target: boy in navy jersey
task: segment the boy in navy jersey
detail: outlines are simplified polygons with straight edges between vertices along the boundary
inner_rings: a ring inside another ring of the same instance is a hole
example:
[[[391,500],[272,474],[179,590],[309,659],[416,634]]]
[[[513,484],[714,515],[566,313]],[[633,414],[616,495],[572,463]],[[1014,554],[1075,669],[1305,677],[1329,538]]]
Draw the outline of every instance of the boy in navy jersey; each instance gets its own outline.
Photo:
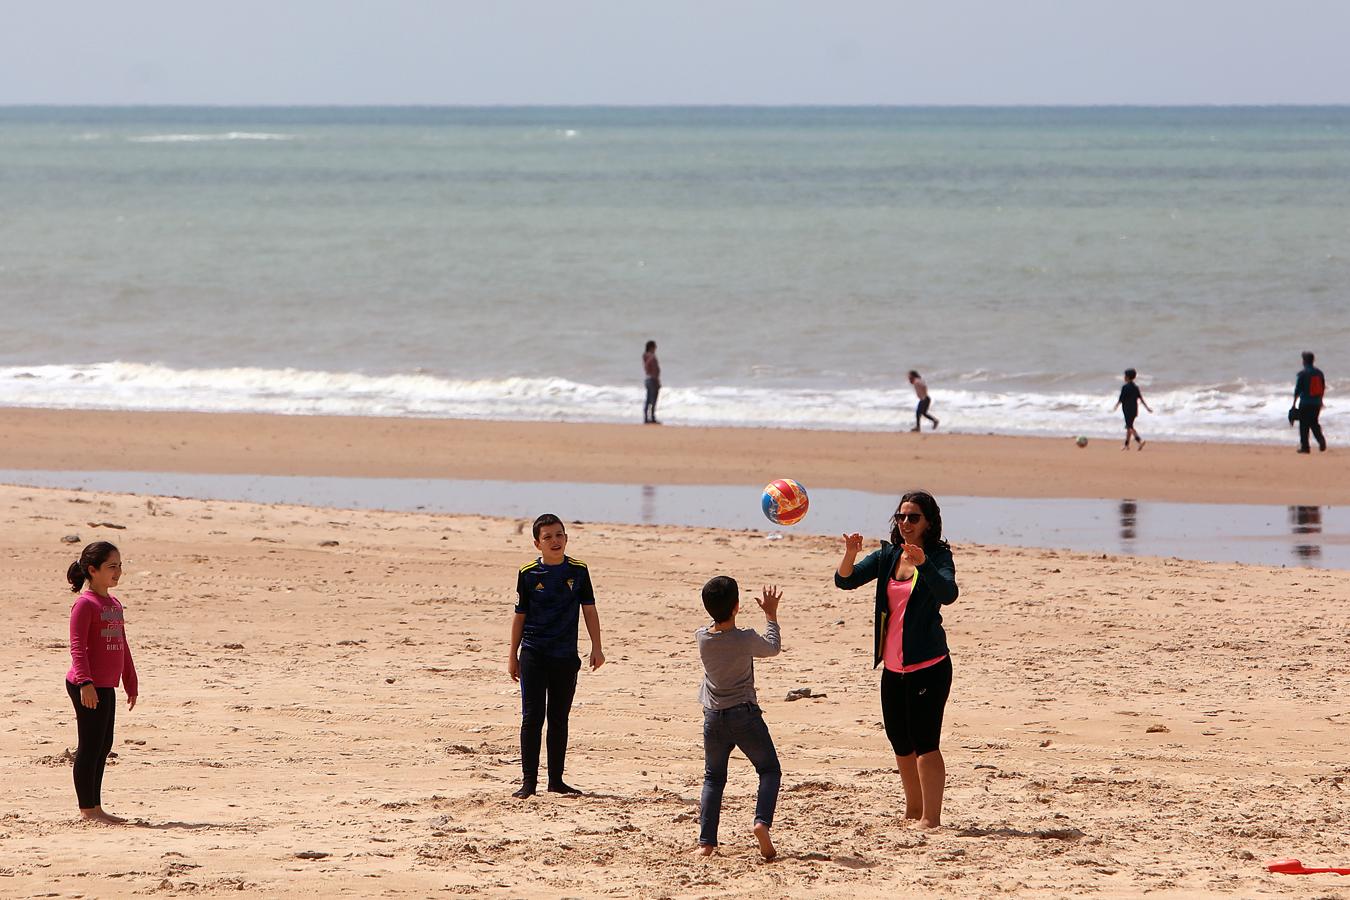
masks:
[[[547,745],[548,792],[570,795],[582,793],[563,781],[568,732],[568,722],[581,662],[578,652],[578,620],[583,615],[591,642],[589,662],[592,671],[604,664],[600,628],[589,571],[584,562],[564,555],[568,537],[558,516],[544,513],[533,522],[534,543],[541,557],[520,568],[507,669],[513,680],[520,682],[522,703],[521,752],[523,783],[513,796],[522,800],[536,794],[541,740],[544,722],[548,722]]]

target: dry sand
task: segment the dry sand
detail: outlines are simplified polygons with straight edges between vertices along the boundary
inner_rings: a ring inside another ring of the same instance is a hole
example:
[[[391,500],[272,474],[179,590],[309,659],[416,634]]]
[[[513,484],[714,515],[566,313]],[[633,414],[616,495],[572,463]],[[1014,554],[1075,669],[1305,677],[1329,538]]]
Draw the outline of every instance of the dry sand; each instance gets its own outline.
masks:
[[[1265,860],[1294,855],[1311,865],[1350,865],[1350,645],[1345,636],[1350,574],[965,546],[955,547],[962,597],[946,614],[956,673],[943,744],[949,771],[945,828],[924,834],[901,822],[901,790],[882,730],[870,655],[871,592],[836,592],[829,579],[839,550],[829,539],[635,526],[573,525],[571,548],[594,572],[609,664],[580,678],[567,774],[589,797],[510,800],[518,774],[518,694],[503,668],[516,567],[534,554],[517,521],[161,499],[0,487],[0,511],[8,542],[0,578],[11,622],[11,669],[0,724],[5,803],[0,820],[0,894],[8,896],[226,895],[291,896],[957,896],[1350,896],[1350,878],[1266,874]],[[718,857],[692,860],[701,772],[699,665],[691,634],[704,621],[697,587],[717,572],[783,587],[784,654],[757,666],[761,700],[786,771],[775,832],[781,859],[761,863],[750,834],[755,776],[739,754],[733,761]],[[120,590],[143,689],[137,710],[119,708],[117,756],[105,779],[105,806],[138,822],[117,828],[78,823],[66,752],[76,742],[72,711],[60,681],[68,663],[63,572],[79,547],[59,542],[67,534],[119,542],[127,568]],[[210,452],[183,467],[165,464],[178,450],[138,416],[94,443],[76,433],[16,450],[15,431],[45,417],[6,413],[5,465],[175,469],[204,472],[235,464],[227,449],[247,442],[249,471],[285,465],[270,436],[220,425]],[[358,474],[502,471],[503,460],[420,460],[433,443],[501,429],[390,422],[371,427],[401,448]],[[852,464],[877,446],[923,455],[926,481],[972,494],[938,470],[926,443],[879,435],[851,437],[813,471],[866,480]],[[609,450],[601,461],[558,456],[578,430],[540,427],[536,444],[572,478],[620,460]],[[370,435],[348,429],[352,450],[305,442],[335,475]],[[1221,482],[1238,454],[1220,447],[1186,470]],[[1097,467],[1090,450],[1071,458],[1089,485],[1123,461]],[[744,434],[739,449],[781,453],[777,435]],[[930,442],[942,454],[979,454],[979,438]],[[324,421],[276,419],[275,428],[324,437]],[[1241,449],[1274,465],[1316,462],[1261,448]],[[756,463],[727,453],[717,477],[739,477]],[[1171,449],[1161,445],[1128,457],[1161,467]],[[1017,488],[1052,492],[1078,482],[1062,479]],[[666,429],[660,440],[698,440],[692,430]],[[662,480],[685,471],[663,454]],[[798,686],[826,696],[785,702]],[[528,465],[505,477],[535,477]]]

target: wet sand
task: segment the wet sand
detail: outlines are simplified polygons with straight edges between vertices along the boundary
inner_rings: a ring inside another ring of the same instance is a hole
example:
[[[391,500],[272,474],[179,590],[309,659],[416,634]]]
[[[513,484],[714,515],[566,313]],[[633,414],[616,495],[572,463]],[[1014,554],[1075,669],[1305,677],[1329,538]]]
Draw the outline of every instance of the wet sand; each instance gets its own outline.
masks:
[[[1350,469],[1334,446],[1328,454],[1296,455],[1293,431],[1287,447],[1150,442],[1142,452],[1120,452],[1115,441],[1095,440],[1081,450],[1070,440],[967,435],[686,428],[674,426],[567,424],[215,414],[106,412],[0,409],[0,468],[478,479],[646,484],[761,484],[774,477],[793,477],[807,485],[890,493],[921,484],[939,495],[1003,497],[1057,497],[1293,505],[1350,505]]]

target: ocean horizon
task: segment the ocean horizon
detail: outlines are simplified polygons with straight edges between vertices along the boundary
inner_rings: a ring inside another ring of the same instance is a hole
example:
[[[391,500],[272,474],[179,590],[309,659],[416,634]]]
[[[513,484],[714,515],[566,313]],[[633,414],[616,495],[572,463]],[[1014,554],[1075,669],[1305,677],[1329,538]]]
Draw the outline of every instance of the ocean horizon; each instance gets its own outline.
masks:
[[[0,309],[0,404],[14,406],[640,422],[643,342],[657,339],[665,383],[659,415],[670,424],[893,430],[911,427],[914,398],[904,373],[922,371],[944,430],[969,433],[1116,436],[1121,420],[1111,412],[1124,367],[1136,367],[1150,406],[1138,425],[1148,439],[1289,442],[1286,414],[1301,350],[1315,350],[1331,384],[1324,421],[1334,438],[1338,363],[1350,355],[1350,106],[874,107],[70,107],[0,107]]]

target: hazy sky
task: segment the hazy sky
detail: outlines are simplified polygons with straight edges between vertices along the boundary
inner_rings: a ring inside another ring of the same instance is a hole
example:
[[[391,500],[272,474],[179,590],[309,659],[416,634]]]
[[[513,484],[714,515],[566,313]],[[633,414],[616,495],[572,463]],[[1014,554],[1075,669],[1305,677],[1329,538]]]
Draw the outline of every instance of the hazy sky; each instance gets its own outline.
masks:
[[[441,0],[140,0],[52,2],[5,0],[0,39],[0,104],[1213,104],[1350,103],[1350,0],[747,0]]]

